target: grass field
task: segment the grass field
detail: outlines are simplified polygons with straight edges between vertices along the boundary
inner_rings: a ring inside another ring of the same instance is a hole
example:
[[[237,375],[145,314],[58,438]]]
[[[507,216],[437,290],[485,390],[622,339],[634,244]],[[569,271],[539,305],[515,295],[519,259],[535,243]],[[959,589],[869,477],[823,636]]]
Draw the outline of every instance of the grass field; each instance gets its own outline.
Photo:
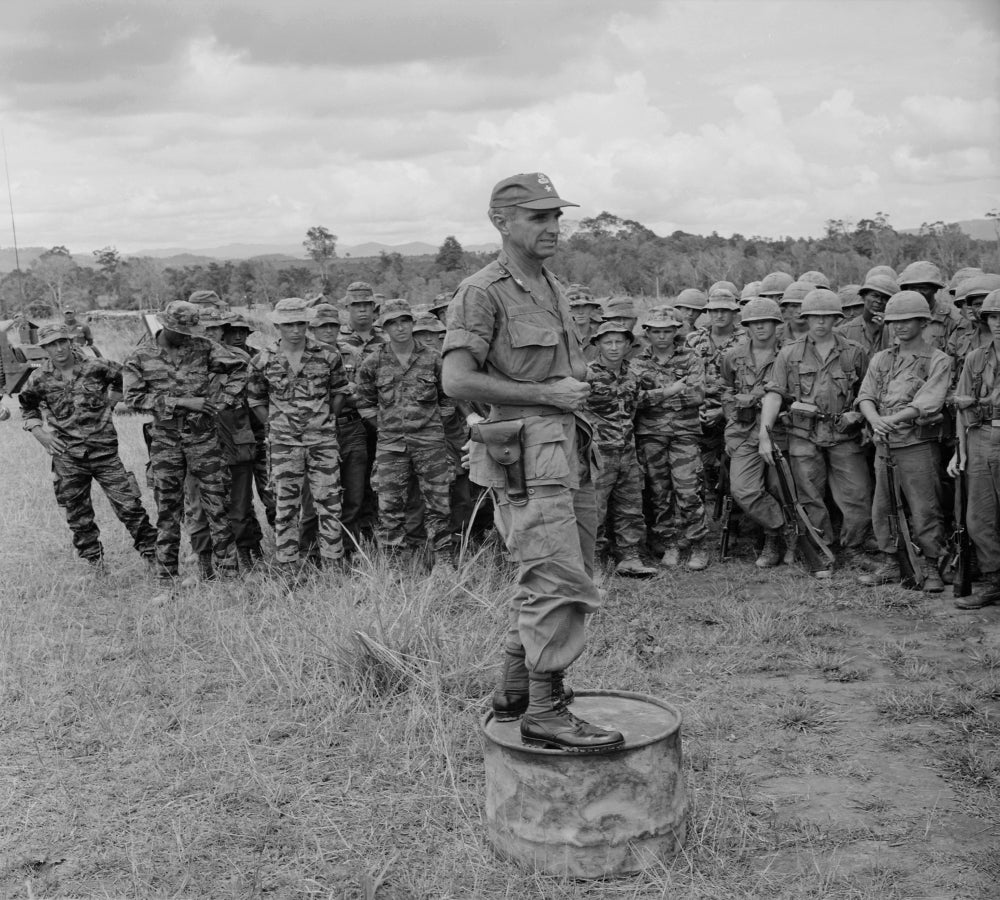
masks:
[[[289,592],[263,574],[238,584],[191,588],[166,606],[152,603],[154,589],[102,495],[96,502],[112,574],[96,578],[73,556],[69,534],[52,494],[47,460],[15,417],[0,426],[3,498],[0,528],[0,897],[317,897],[386,900],[409,898],[601,898],[996,898],[1000,864],[1000,608],[959,613],[950,601],[895,589],[861,590],[846,573],[823,585],[785,568],[764,575],[754,568],[750,551],[700,574],[664,574],[644,584],[608,579],[609,603],[590,623],[591,642],[570,676],[574,686],[648,692],[680,707],[691,818],[687,848],[675,861],[638,876],[589,883],[535,875],[498,860],[484,841],[482,747],[478,724],[495,680],[503,602],[513,573],[499,552],[487,546],[459,588],[389,568],[375,555],[350,577],[333,575]],[[137,416],[118,418],[126,465],[141,475],[144,458]]]

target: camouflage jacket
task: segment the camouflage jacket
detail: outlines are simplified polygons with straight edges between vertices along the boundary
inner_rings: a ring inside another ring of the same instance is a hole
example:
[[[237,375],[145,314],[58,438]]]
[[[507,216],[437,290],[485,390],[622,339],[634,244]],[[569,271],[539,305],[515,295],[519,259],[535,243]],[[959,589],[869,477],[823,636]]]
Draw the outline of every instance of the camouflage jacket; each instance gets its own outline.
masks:
[[[307,337],[298,371],[293,371],[280,346],[280,340],[258,352],[251,361],[247,394],[250,407],[266,407],[268,411],[269,440],[271,444],[299,446],[317,444],[329,441],[335,445],[337,432],[334,397],[348,393],[348,384],[340,354],[329,350],[313,339]]]
[[[135,410],[154,414],[154,426],[177,430],[187,422],[194,430],[206,430],[214,425],[209,417],[176,406],[176,400],[188,398],[208,398],[218,410],[233,410],[242,402],[247,386],[247,354],[201,337],[187,337],[177,350],[177,359],[174,363],[156,340],[142,341],[126,359],[123,368],[125,401]]]
[[[444,393],[441,381],[442,358],[439,352],[414,339],[414,349],[405,365],[401,364],[390,344],[384,344],[364,359],[359,369],[356,389],[359,411],[376,412],[380,448],[398,450],[406,449],[407,439],[417,437],[444,442],[443,420],[454,414],[454,403]]]
[[[631,363],[641,390],[636,428],[637,434],[701,434],[699,411],[705,397],[705,366],[699,355],[679,338],[675,342],[673,355],[662,363],[658,361],[649,347]],[[684,392],[668,398],[661,397],[663,389],[668,388],[678,381],[684,381]]]
[[[117,452],[118,438],[112,417],[113,407],[109,401],[109,394],[122,394],[122,365],[108,360],[77,357],[71,377],[66,380],[48,359],[34,370],[18,396],[25,430],[29,430],[43,423],[43,410],[53,432],[65,442],[71,455],[83,455],[89,452]]]
[[[338,340],[339,348],[343,351],[348,350],[354,354],[359,365],[378,348],[386,343],[386,339],[380,329],[374,328],[370,337],[366,340],[359,334],[353,331],[346,323],[340,332]]]
[[[720,368],[722,356],[726,351],[749,339],[743,326],[735,325],[732,333],[721,343],[716,342],[712,336],[710,328],[694,330],[685,339],[686,346],[693,350],[703,361],[705,372],[705,401],[708,408],[719,408],[723,388]]]
[[[220,409],[215,417],[220,446],[229,465],[253,461],[256,455],[257,437],[254,428],[255,417],[250,409],[244,392],[236,406],[231,409]],[[217,374],[212,377],[211,382],[213,395],[220,394],[228,375]],[[250,354],[235,347],[229,347],[232,352],[243,357],[249,366]]]
[[[620,372],[616,373],[599,359],[588,365],[585,381],[590,385],[590,393],[587,399],[586,416],[593,426],[597,445],[603,451],[622,450],[634,445],[634,434],[633,421],[637,409],[640,390],[638,382],[628,360],[622,360]]]

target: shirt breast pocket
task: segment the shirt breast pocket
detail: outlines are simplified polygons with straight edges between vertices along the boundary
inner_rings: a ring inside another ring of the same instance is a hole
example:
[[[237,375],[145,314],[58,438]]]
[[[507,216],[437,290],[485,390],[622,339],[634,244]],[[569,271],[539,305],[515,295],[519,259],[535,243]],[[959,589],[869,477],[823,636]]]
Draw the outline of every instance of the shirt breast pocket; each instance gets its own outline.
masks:
[[[802,398],[811,397],[815,388],[818,372],[816,368],[809,366],[800,366],[798,373],[798,390],[795,392]]]
[[[549,377],[555,358],[556,350],[560,337],[553,329],[539,322],[537,318],[526,316],[514,316],[509,318],[507,326],[511,352],[509,371],[521,380],[530,381],[543,381]]]

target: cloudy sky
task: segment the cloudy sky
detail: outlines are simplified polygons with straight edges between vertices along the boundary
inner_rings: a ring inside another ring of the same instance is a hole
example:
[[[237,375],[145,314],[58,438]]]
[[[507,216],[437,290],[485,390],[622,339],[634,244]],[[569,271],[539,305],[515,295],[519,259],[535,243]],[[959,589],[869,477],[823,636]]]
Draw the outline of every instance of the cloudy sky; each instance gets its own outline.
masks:
[[[35,0],[4,4],[0,41],[0,124],[5,140],[20,245],[67,245],[76,253],[110,245],[126,252],[153,247],[206,247],[235,242],[300,242],[309,226],[324,224],[345,243],[439,241],[451,233],[467,244],[495,239],[484,214],[491,184],[514,171],[545,171],[563,195],[582,204],[580,217],[608,210],[665,234],[675,230],[772,235],[819,234],[827,218],[857,219],[885,210],[897,227],[978,217],[1000,205],[1000,2],[988,0],[433,0]],[[0,217],[0,247],[13,243],[6,209]]]

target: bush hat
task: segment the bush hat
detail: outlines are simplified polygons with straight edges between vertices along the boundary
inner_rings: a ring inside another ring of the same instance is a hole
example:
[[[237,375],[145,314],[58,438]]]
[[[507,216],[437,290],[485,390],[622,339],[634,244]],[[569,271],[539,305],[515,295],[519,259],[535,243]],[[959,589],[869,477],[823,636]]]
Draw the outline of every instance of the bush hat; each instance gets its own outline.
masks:
[[[158,319],[164,328],[173,332],[190,336],[203,336],[200,321],[201,309],[193,303],[178,300],[170,302],[164,310],[158,314]]]
[[[333,324],[340,325],[340,313],[336,306],[327,302],[322,302],[313,306],[313,318],[310,324],[313,328],[329,324]]]
[[[274,324],[312,323],[313,315],[313,310],[305,299],[297,297],[279,299],[269,317]]]
[[[627,335],[630,341],[634,341],[634,336],[631,330],[626,326],[615,321],[607,321],[602,323],[594,334],[590,337],[590,343],[595,344],[603,335],[614,333]]]

